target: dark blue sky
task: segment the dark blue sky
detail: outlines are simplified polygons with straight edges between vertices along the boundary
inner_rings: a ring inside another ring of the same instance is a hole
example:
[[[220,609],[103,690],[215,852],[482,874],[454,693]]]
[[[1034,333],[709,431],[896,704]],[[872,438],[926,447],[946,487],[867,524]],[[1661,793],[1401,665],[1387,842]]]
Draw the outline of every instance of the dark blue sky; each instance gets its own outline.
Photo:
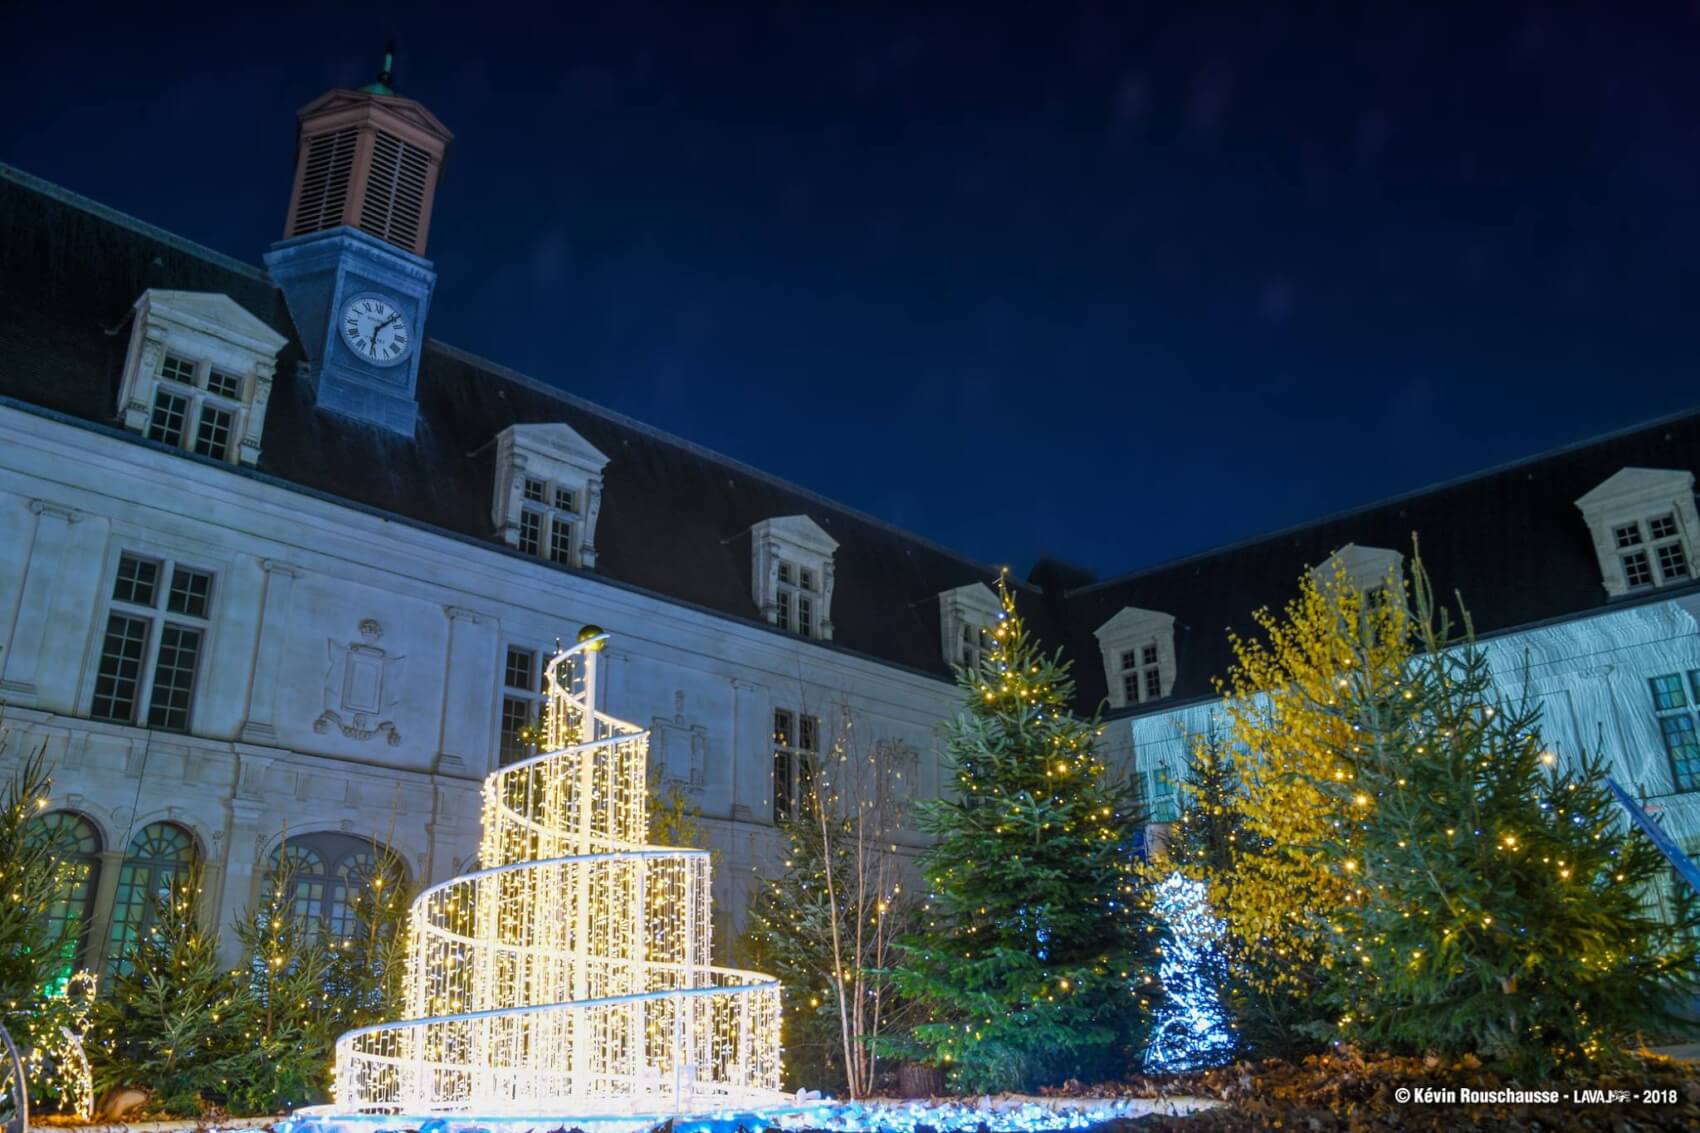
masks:
[[[367,82],[385,36],[402,38],[397,83],[456,131],[428,249],[442,276],[427,332],[985,559],[1025,566],[1048,551],[1109,575],[1375,499],[1692,405],[1700,337],[1700,5],[1483,4],[768,3],[569,4],[513,15],[497,4],[301,3],[232,6],[4,4],[0,159],[253,262],[281,229],[293,158],[294,111],[328,87]]]

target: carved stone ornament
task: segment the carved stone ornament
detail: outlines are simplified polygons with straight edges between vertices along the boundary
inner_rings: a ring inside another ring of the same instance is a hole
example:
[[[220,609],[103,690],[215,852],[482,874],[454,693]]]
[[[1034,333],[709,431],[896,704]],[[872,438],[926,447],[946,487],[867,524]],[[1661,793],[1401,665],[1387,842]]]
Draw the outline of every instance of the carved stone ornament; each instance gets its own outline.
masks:
[[[367,617],[358,624],[361,642],[346,643],[327,638],[328,665],[324,687],[324,711],[313,723],[314,732],[324,733],[334,726],[347,738],[364,741],[381,734],[390,746],[399,745],[401,738],[389,716],[400,700],[405,670],[405,656],[393,656],[376,644],[383,632],[380,622]]]

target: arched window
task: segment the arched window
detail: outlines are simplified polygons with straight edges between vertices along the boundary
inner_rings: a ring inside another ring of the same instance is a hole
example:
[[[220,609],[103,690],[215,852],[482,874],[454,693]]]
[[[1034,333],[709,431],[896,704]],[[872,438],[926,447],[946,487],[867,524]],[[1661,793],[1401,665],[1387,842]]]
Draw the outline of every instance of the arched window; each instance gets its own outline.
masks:
[[[166,892],[172,880],[194,864],[196,853],[192,835],[182,827],[169,822],[157,822],[144,827],[131,841],[118,879],[105,964],[109,978],[129,973],[131,953],[155,920],[155,899]]]
[[[329,940],[347,939],[357,931],[355,898],[375,877],[382,857],[385,876],[391,883],[404,880],[404,869],[398,857],[376,846],[372,841],[337,832],[320,832],[291,837],[272,853],[272,870],[286,860],[293,873],[295,915],[307,922],[311,935],[324,933]]]
[[[75,969],[83,963],[88,945],[88,934],[99,873],[101,844],[97,829],[84,817],[72,811],[54,811],[31,819],[27,833],[32,841],[45,842],[60,868],[56,895],[46,917],[50,937],[60,942],[62,962],[49,987],[50,992],[60,992]]]

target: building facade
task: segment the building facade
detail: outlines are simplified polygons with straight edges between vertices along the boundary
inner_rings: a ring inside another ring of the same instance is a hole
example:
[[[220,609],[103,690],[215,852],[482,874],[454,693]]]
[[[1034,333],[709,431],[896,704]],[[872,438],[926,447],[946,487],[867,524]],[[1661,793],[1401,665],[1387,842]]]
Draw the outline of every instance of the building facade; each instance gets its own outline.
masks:
[[[716,852],[714,905],[731,940],[758,872],[777,868],[778,832],[819,756],[847,729],[919,798],[941,791],[939,726],[959,705],[951,666],[976,658],[997,615],[994,569],[427,336],[437,277],[427,252],[435,188],[452,136],[427,110],[380,83],[329,93],[301,111],[295,184],[277,191],[286,226],[262,265],[237,261],[0,166],[0,645],[1,773],[37,749],[54,765],[53,800],[42,822],[77,869],[57,915],[83,926],[82,963],[112,972],[145,925],[149,894],[165,874],[203,861],[207,923],[228,926],[282,852],[295,858],[306,904],[331,932],[347,925],[347,894],[380,842],[394,846],[416,883],[464,872],[477,844],[481,780],[498,764],[528,755],[543,665],[555,646],[592,622],[613,634],[600,691],[607,710],[651,726],[658,780],[686,792]],[[1103,582],[1049,560],[1015,587],[1024,617],[1075,660],[1082,712],[1105,705],[1111,758],[1134,761],[1158,820],[1170,817],[1188,735],[1209,726],[1211,677],[1226,670],[1226,627],[1245,628],[1252,608],[1284,601],[1300,572],[1340,555],[1352,572],[1383,578],[1417,531],[1439,585],[1461,587],[1506,663],[1525,654],[1560,750],[1604,749],[1628,786],[1659,802],[1682,837],[1698,832],[1700,649],[1695,637],[1693,470],[1700,460],[1700,417],[1684,417],[1217,552]]]

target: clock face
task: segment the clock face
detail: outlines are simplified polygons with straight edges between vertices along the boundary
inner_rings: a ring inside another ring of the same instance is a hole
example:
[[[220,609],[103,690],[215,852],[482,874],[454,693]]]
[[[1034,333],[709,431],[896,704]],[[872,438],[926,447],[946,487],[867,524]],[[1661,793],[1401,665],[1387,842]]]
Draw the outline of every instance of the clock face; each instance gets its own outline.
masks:
[[[406,359],[411,347],[411,329],[401,312],[389,301],[378,295],[362,295],[352,299],[344,306],[341,316],[341,333],[347,345],[357,356],[370,363],[384,366],[397,364]]]

